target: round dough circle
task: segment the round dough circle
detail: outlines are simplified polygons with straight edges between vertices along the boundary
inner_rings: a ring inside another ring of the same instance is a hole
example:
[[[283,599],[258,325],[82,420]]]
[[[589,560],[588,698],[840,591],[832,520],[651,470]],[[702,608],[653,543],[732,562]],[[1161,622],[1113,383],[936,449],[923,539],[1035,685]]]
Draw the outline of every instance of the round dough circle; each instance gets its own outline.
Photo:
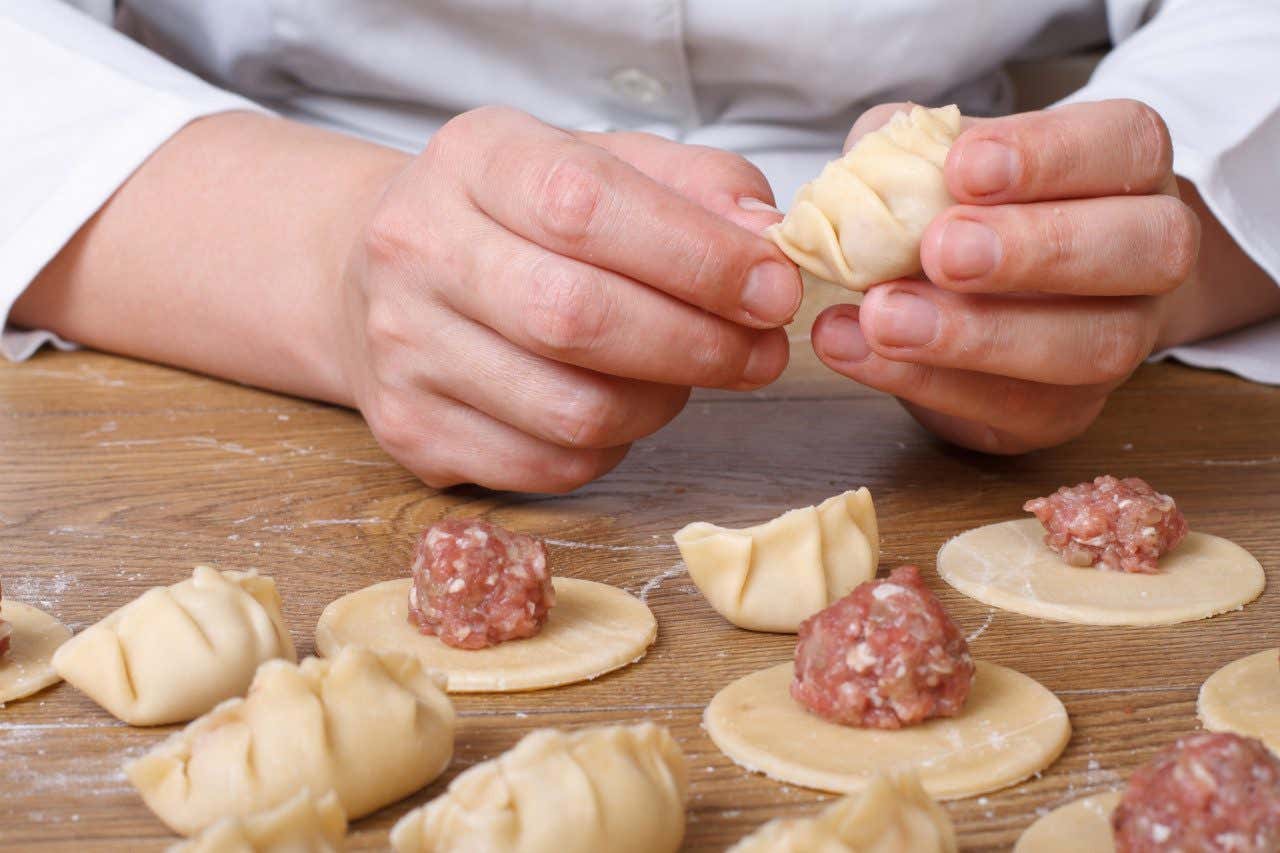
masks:
[[[1212,731],[1230,732],[1259,739],[1274,753],[1280,756],[1280,650],[1272,648],[1229,663],[1210,676],[1200,688],[1197,706],[1197,713],[1205,728]]]
[[[1066,710],[1054,694],[1028,676],[999,665],[978,661],[974,685],[960,716],[937,718],[909,728],[889,730],[841,726],[814,716],[791,697],[789,690],[794,665],[788,662],[750,674],[729,684],[714,697],[704,713],[704,727],[717,746],[737,764],[777,780],[830,792],[858,793],[874,773],[915,769],[926,791],[935,798],[954,799],[982,794],[1014,784],[1048,767],[1064,749],[1072,733]]]
[[[1110,817],[1121,798],[1121,792],[1113,791],[1086,797],[1054,810],[1035,821],[1020,837],[1015,845],[1013,853],[1076,853],[1083,850],[1092,853],[1114,853],[1115,849]]]
[[[9,650],[0,661],[0,704],[28,696],[61,680],[51,665],[51,659],[55,651],[71,637],[71,631],[54,617],[36,608],[11,600],[5,600],[0,607],[0,616],[12,626],[12,633]]]
[[[540,689],[592,679],[641,659],[656,637],[657,622],[648,607],[630,594],[606,584],[558,576],[552,579],[557,599],[542,630],[535,636],[476,650],[451,648],[434,636],[422,634],[409,620],[407,599],[411,579],[385,581],[339,598],[324,608],[316,628],[316,648],[325,657],[334,657],[344,645],[362,645],[377,651],[397,651],[415,655],[425,667],[445,674],[448,693],[509,692]]]
[[[1151,575],[1072,567],[1043,545],[1043,528],[1037,519],[1022,519],[975,528],[950,540],[939,550],[937,565],[940,576],[959,591],[988,605],[1043,619],[1093,625],[1166,625],[1202,619],[1242,607],[1259,596],[1265,585],[1265,573],[1257,560],[1239,545],[1213,535],[1193,532],[1161,561],[1161,573]]]

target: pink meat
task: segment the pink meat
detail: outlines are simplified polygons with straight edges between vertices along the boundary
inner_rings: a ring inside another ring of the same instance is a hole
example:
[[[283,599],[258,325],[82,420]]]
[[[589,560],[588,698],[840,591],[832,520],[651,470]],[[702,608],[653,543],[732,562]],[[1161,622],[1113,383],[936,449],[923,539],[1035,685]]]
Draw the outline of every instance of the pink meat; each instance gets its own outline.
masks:
[[[970,691],[975,669],[966,641],[937,598],[923,584],[916,566],[901,566],[884,579],[868,581],[801,624],[795,655],[795,674],[790,694],[810,711],[833,722],[851,726],[895,729],[940,716],[953,716],[960,711]]]
[[[1111,820],[1118,853],[1276,853],[1280,848],[1280,762],[1260,741],[1228,733],[1200,733],[1183,738],[1134,773]]]
[[[9,649],[12,631],[11,625],[0,617],[0,659],[4,656]],[[2,612],[2,606],[3,594],[2,587],[0,587],[0,612]]]
[[[1022,508],[1035,515],[1046,529],[1045,544],[1072,566],[1089,567],[1100,563],[1103,568],[1127,572],[1154,574],[1159,571],[1158,560],[1182,541],[1188,531],[1187,523],[1170,496],[1157,492],[1141,478],[1120,479],[1105,475],[1073,487],[1062,487],[1052,495],[1027,501]]]
[[[538,634],[556,600],[543,542],[479,520],[446,520],[429,527],[418,540],[412,567],[413,582],[409,595],[410,618],[424,634],[433,634],[452,647],[477,649]]]

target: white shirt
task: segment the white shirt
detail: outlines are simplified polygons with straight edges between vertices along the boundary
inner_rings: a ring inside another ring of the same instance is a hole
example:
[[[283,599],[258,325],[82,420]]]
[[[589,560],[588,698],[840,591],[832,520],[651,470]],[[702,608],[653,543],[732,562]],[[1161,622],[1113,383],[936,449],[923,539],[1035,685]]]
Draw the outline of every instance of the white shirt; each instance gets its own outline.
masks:
[[[112,0],[3,0],[0,20],[0,320],[36,274],[144,159],[189,120],[219,111],[262,108],[413,151],[452,115],[483,104],[510,103],[556,125],[593,130],[642,129],[683,141],[738,151],[760,166],[784,201],[836,154],[851,122],[869,105],[892,100],[958,104],[969,115],[995,115],[1013,108],[1013,91],[1001,67],[1010,59],[1060,56],[1110,41],[1115,47],[1074,101],[1134,96],[1159,109],[1172,130],[1176,171],[1193,182],[1236,241],[1275,279],[1280,280],[1280,4],[1275,0],[793,0],[221,0],[125,0],[114,13]],[[1256,380],[1280,383],[1280,322],[1221,338],[1209,347],[1178,348],[1195,364],[1233,369]],[[6,328],[0,346],[10,359],[25,358],[52,335]]]

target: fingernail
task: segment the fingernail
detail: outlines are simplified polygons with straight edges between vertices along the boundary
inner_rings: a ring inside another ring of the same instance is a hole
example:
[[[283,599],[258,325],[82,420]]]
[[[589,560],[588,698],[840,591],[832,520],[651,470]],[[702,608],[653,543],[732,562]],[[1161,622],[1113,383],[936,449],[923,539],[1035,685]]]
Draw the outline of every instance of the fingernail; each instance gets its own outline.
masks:
[[[828,359],[848,363],[855,363],[863,361],[870,355],[871,351],[866,341],[858,321],[853,317],[841,314],[826,320],[822,327],[822,352]]]
[[[800,291],[798,275],[794,269],[774,261],[764,261],[751,268],[741,295],[741,307],[757,320],[767,323],[782,323],[790,319],[798,307],[800,300]]]
[[[742,376],[743,385],[756,386],[762,385],[773,380],[779,372],[778,360],[780,348],[777,342],[779,336],[768,334],[762,336],[755,344],[749,355]]]
[[[923,346],[934,340],[938,333],[939,317],[936,307],[927,299],[907,291],[894,291],[887,295],[877,316],[875,328],[877,338],[886,346],[907,347]]]
[[[743,196],[738,199],[737,203],[740,208],[749,212],[766,212],[781,215],[781,211],[773,205],[756,198],[747,196]]]
[[[967,191],[976,196],[990,195],[1008,189],[1016,179],[1019,166],[1016,152],[1003,144],[989,140],[979,140],[964,148],[961,172],[961,181]]]
[[[949,221],[944,227],[940,239],[940,263],[943,271],[948,277],[956,279],[970,279],[985,275],[992,271],[1000,261],[1002,250],[1000,240],[994,231],[985,225],[971,220],[958,219]]]

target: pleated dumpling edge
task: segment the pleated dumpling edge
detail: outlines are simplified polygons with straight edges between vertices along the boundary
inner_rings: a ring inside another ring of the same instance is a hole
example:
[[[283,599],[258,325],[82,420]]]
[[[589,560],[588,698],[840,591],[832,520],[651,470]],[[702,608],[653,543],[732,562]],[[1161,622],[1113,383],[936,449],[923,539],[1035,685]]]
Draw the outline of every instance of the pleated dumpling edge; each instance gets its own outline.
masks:
[[[715,610],[732,623],[745,629],[785,633],[797,632],[801,622],[875,575],[879,556],[878,525],[870,492],[865,487],[835,496],[818,505],[791,510],[763,524],[741,529],[730,529],[700,521],[687,525],[673,536],[692,579]]]
[[[932,219],[954,202],[946,187],[943,169],[948,151],[961,131],[961,115],[956,105],[932,109],[917,106],[894,115],[887,124],[863,137],[842,157],[829,162],[817,178],[801,187],[784,220],[766,230],[766,234],[807,274],[860,293],[877,283],[921,273],[919,250],[923,232]]]

